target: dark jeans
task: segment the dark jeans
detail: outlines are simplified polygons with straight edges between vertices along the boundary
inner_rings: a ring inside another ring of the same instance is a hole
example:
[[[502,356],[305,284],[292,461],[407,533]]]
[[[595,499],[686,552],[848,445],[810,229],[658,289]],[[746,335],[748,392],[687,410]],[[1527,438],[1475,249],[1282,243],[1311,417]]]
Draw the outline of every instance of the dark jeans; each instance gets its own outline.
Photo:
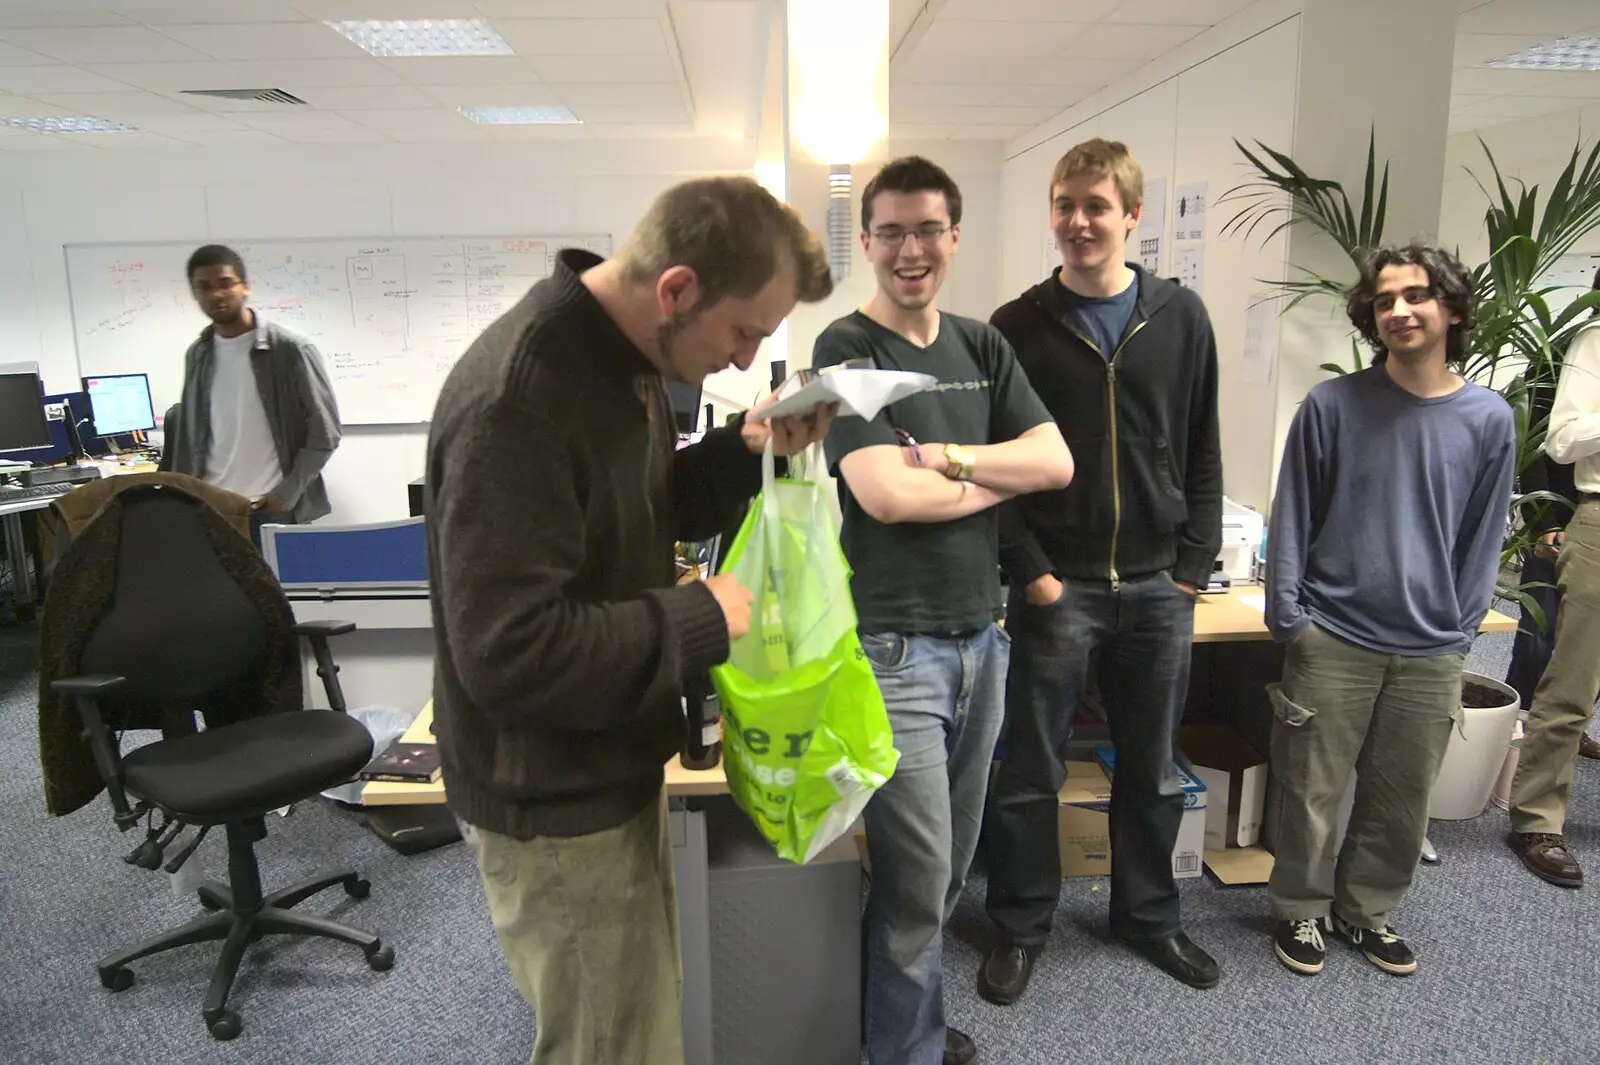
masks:
[[[250,534],[253,543],[259,552],[262,546],[261,527],[268,524],[297,524],[293,512],[270,512],[263,509],[255,509],[250,512]]]
[[[1067,743],[1092,659],[1117,755],[1109,817],[1112,856],[1111,927],[1114,934],[1132,940],[1163,938],[1179,931],[1179,897],[1170,861],[1185,804],[1174,759],[1175,732],[1188,688],[1195,601],[1164,573],[1118,584],[1067,581],[1062,599],[1047,608],[1028,605],[1014,590],[1006,623],[1013,640],[1002,760],[988,800],[987,830],[990,852],[987,911],[1010,943],[1041,947],[1048,938],[1061,888],[1057,794],[1064,781]]]
[[[1556,559],[1538,557],[1529,552],[1523,563],[1522,584],[1539,583],[1552,586],[1528,589],[1527,594],[1535,600],[1545,615],[1545,628],[1541,631],[1527,611],[1522,612],[1515,637],[1511,662],[1505,682],[1519,694],[1521,707],[1526,710],[1532,706],[1534,691],[1550,660],[1554,648],[1556,619],[1560,597],[1556,582]]]

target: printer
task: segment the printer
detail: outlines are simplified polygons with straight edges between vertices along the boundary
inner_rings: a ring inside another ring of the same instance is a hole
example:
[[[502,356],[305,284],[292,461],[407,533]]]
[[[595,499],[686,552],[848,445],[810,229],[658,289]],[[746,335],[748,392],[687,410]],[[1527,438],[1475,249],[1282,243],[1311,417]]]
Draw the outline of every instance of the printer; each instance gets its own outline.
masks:
[[[1252,580],[1256,577],[1258,556],[1265,529],[1264,519],[1257,511],[1224,497],[1221,536],[1221,547],[1213,575],[1213,584],[1235,584]]]

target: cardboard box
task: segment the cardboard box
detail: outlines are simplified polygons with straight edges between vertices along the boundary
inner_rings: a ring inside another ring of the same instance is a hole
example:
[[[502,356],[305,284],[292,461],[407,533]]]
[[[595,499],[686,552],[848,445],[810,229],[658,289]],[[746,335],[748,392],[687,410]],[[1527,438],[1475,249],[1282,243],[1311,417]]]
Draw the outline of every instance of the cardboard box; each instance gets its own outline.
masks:
[[[1256,845],[1260,839],[1267,790],[1268,764],[1241,736],[1226,726],[1192,726],[1180,729],[1180,746],[1195,775],[1203,782],[1207,791],[1206,847],[1215,850]]]
[[[1066,762],[1067,780],[1059,793],[1058,838],[1062,873],[1063,877],[1110,876],[1111,867],[1108,816],[1111,783],[1096,762]]]
[[[1114,761],[1114,753],[1107,746],[1104,759],[1096,749],[1097,762],[1066,762],[1068,778],[1059,795],[1061,804],[1058,820],[1058,836],[1063,876],[1109,876],[1111,871],[1111,853],[1108,818],[1110,799],[1110,781],[1104,766],[1106,760]],[[1205,786],[1186,772],[1185,783],[1186,807],[1172,857],[1175,878],[1197,878],[1202,874],[1205,824]]]

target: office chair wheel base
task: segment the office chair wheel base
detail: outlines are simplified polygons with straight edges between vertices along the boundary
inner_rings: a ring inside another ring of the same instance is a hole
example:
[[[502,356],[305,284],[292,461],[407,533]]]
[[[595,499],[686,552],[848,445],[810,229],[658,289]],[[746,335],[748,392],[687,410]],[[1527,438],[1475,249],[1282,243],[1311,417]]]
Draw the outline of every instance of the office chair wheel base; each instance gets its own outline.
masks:
[[[127,991],[135,982],[134,972],[126,968],[118,967],[110,969],[102,969],[99,974],[103,987],[113,992]]]
[[[390,970],[394,963],[394,952],[392,946],[385,945],[367,955],[367,961],[371,970],[381,972]]]
[[[364,878],[344,882],[344,890],[349,897],[357,899],[364,899],[369,897],[371,888],[370,881]]]
[[[241,1020],[239,1015],[231,1010],[223,1009],[213,1018],[208,1019],[207,1024],[209,1031],[213,1038],[219,1041],[228,1041],[238,1036],[241,1030]]]

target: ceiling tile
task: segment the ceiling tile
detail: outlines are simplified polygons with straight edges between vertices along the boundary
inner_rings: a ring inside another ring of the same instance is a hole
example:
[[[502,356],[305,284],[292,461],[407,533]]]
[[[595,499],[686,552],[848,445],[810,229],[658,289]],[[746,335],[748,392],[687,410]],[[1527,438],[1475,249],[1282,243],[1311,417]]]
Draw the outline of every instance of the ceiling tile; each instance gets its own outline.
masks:
[[[495,84],[522,84],[539,79],[531,65],[518,56],[478,56],[474,57],[421,57],[386,59],[380,64],[399,78],[412,84],[426,87]]]
[[[80,111],[39,99],[18,95],[0,97],[0,107],[5,111],[0,117],[64,117],[81,115]]]
[[[913,82],[988,83],[1022,85],[1106,85],[1133,72],[1139,65],[1136,61],[1081,59],[1069,61],[1050,58],[1016,58],[1000,63],[984,58],[961,58],[939,59],[919,55],[893,68],[890,78]]]
[[[276,134],[282,134],[307,130],[357,130],[365,128],[338,113],[304,108],[273,112],[249,113],[237,115],[225,120]]]
[[[48,65],[57,61],[39,53],[27,50],[10,44],[0,43],[0,66]]]
[[[188,89],[216,88],[265,87],[248,85],[237,66],[213,61],[208,62],[163,64],[159,63],[129,63],[99,64],[90,68],[95,72],[124,85],[155,91],[172,92]]]
[[[550,87],[559,97],[561,101],[571,107],[647,107],[661,105],[665,96],[676,97],[676,87],[664,92],[662,84],[628,84],[606,83],[581,84],[555,84]]]
[[[235,147],[284,145],[284,139],[258,130],[248,129],[241,129],[204,133],[197,133],[184,136],[174,136],[173,139],[188,145],[206,147]]]
[[[991,141],[1002,142],[1026,132],[1032,126],[973,126],[958,128],[951,139],[969,141]]]
[[[480,127],[492,140],[504,142],[553,141],[594,139],[602,135],[609,139],[614,138],[618,131],[624,129],[632,131],[631,135],[642,136],[657,136],[659,130],[668,127],[614,126],[589,126],[568,124],[556,125],[531,125],[488,125]]]
[[[601,56],[665,54],[665,42],[660,23],[654,18],[612,19],[578,19],[495,19],[493,25],[520,55]]]
[[[49,7],[41,1],[31,6],[25,7],[8,4],[0,10],[0,30],[15,28],[56,28],[126,26],[130,21],[110,10],[62,10]]]
[[[1218,24],[1251,4],[1254,0],[1127,0],[1107,15],[1105,21],[1113,23],[1128,23],[1170,25],[1185,25],[1207,27]]]
[[[436,103],[454,108],[469,107],[500,107],[558,105],[565,101],[557,95],[553,88],[539,83],[527,83],[519,85],[436,86],[423,90]]]
[[[491,139],[485,129],[463,119],[460,127],[428,127],[424,128],[400,127],[380,131],[389,139],[403,143],[425,143],[471,141],[487,141]]]
[[[109,93],[78,93],[41,95],[36,98],[88,115],[120,120],[127,120],[143,127],[143,123],[134,121],[148,116],[194,114],[192,107],[168,97],[148,92],[113,92]]]
[[[19,94],[38,93],[97,92],[131,91],[129,86],[77,67],[59,65],[55,66],[0,67],[0,91],[14,92]]]
[[[377,109],[349,111],[342,116],[357,124],[387,133],[397,130],[475,128],[475,124],[453,109],[443,107],[435,103],[431,109]]]
[[[358,59],[249,60],[241,60],[231,65],[253,85],[282,87],[292,90],[331,87],[354,87],[400,85],[404,79],[383,64],[369,57]]]
[[[671,60],[664,50],[657,55],[629,55],[600,62],[590,56],[528,56],[524,61],[542,81],[553,83],[604,83],[609,82],[630,83],[645,82],[670,83],[676,80]]]
[[[285,141],[303,144],[352,144],[389,142],[391,138],[375,130],[357,126],[347,129],[319,128],[315,127],[277,131],[274,135]]]
[[[213,26],[203,25],[166,27],[165,33],[217,59],[283,59],[364,58],[367,53],[335,31],[319,22]]]
[[[134,150],[152,148],[175,147],[184,143],[162,135],[144,132],[124,133],[74,134],[70,135],[72,139],[85,145],[113,150]]]
[[[0,31],[9,43],[67,62],[85,64],[120,62],[176,62],[205,60],[206,56],[160,33],[143,27],[126,26],[74,29],[36,29]]]
[[[440,104],[427,91],[414,86],[401,85],[397,86],[371,86],[325,87],[296,93],[314,107],[331,111],[354,111],[374,109],[435,108]]]
[[[1463,13],[1458,19],[1457,32],[1463,34],[1536,34],[1548,37],[1568,35],[1585,31],[1600,21],[1600,14],[1592,0],[1499,0]]]
[[[916,49],[916,56],[991,57],[1008,61],[1018,57],[1054,57],[1095,27],[1078,23],[1041,23],[955,20],[941,17],[929,28]]]
[[[595,106],[571,109],[580,120],[587,124],[673,124],[687,122],[687,117],[681,104],[675,101],[664,101],[655,105],[636,107],[611,107]]]
[[[994,84],[947,83],[938,82],[920,83],[895,81],[892,76],[889,94],[891,111],[900,104],[921,105],[981,105],[993,103],[1004,88]],[[1043,87],[1051,91],[1060,91],[1050,87]]]
[[[1461,109],[1475,116],[1508,117],[1528,117],[1571,109],[1577,105],[1571,98],[1530,96],[1504,96],[1487,98]]]
[[[1091,28],[1087,33],[1073,38],[1060,54],[1066,57],[1079,57],[1109,59],[1149,60],[1163,55],[1204,31],[1202,27],[1175,25],[1142,25],[1102,23]]]
[[[243,130],[249,128],[227,117],[203,113],[192,112],[185,114],[149,116],[141,119],[137,124],[143,130],[181,138],[202,133],[216,133]]]
[[[0,141],[0,152],[45,151],[85,150],[90,146],[78,143],[67,137],[35,134],[29,134],[25,136],[7,137]]]
[[[120,5],[121,13],[131,20],[150,26],[163,26],[189,24],[230,24],[305,21],[306,16],[289,5],[263,3],[258,0],[191,0],[187,4],[174,3],[149,5],[125,3]]]
[[[1600,99],[1600,71],[1562,71],[1558,72],[1530,72],[1541,75],[1535,83],[1536,88],[1532,95],[1563,97],[1574,99]]]
[[[946,124],[922,125],[891,122],[889,128],[890,139],[915,140],[941,140],[950,139],[958,127]]]
[[[477,0],[476,6],[485,15],[495,19],[511,17],[532,18],[599,18],[652,17],[659,8],[659,0]]]
[[[1048,119],[1058,111],[1054,108],[956,106],[941,107],[933,106],[915,106],[891,110],[891,123],[897,120],[913,124],[929,124],[948,123],[960,126],[979,125],[1033,125]]]
[[[938,20],[951,19],[985,21],[1047,22],[1052,21],[1088,23],[1100,20],[1118,7],[1125,0],[949,0],[939,11]]]
[[[1452,79],[1452,93],[1470,95],[1514,95],[1523,93],[1547,78],[1549,72],[1476,67],[1455,69]]]
[[[1015,106],[1048,106],[1063,110],[1104,86],[1079,84],[1062,86],[1052,85],[1018,85],[998,86],[995,98],[989,101],[969,101],[975,103],[985,102]]]

